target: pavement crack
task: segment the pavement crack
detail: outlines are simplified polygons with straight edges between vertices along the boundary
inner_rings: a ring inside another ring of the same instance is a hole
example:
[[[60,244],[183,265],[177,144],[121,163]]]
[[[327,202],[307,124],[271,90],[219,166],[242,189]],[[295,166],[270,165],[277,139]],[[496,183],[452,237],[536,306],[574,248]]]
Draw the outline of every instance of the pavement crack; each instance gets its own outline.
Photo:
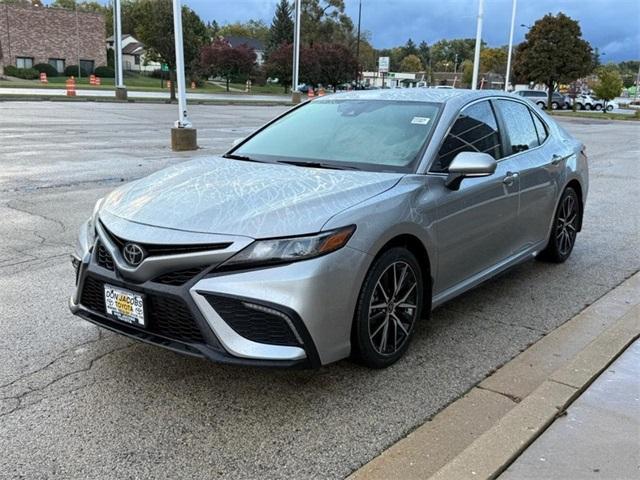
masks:
[[[518,396],[498,391],[485,387],[476,384],[476,388],[494,393],[503,396],[508,399],[517,404],[521,402],[522,398],[518,397]]]
[[[11,200],[4,205],[8,208],[12,210],[42,219],[48,222],[52,222],[60,228],[60,232],[66,232],[67,228],[62,221],[47,216],[42,214],[33,212],[13,205]],[[25,203],[33,207],[36,206],[29,203],[24,200],[19,200],[19,202]]]

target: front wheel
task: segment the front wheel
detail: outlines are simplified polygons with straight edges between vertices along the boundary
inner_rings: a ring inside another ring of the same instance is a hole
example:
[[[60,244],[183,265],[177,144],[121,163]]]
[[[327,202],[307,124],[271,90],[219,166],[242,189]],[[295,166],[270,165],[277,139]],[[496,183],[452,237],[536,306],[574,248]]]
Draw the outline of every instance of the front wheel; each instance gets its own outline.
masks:
[[[613,111],[614,107],[612,105],[608,105],[606,109],[609,112]]]
[[[571,187],[567,187],[563,193],[555,214],[553,226],[550,238],[546,248],[538,255],[541,259],[550,261],[556,263],[562,263],[568,259],[574,247],[577,234],[581,219],[582,212],[578,196],[575,190]]]
[[[413,335],[416,323],[422,313],[424,292],[423,275],[416,257],[405,248],[396,247],[388,250],[375,260],[366,277],[361,290],[355,314],[352,338],[353,355],[356,361],[370,368],[385,368],[396,362],[405,352]]]
[[[603,108],[601,104],[596,104],[594,107],[595,110],[598,111],[602,110],[602,108]]]
[[[559,104],[556,102],[552,102],[552,110],[558,110],[559,108]]]

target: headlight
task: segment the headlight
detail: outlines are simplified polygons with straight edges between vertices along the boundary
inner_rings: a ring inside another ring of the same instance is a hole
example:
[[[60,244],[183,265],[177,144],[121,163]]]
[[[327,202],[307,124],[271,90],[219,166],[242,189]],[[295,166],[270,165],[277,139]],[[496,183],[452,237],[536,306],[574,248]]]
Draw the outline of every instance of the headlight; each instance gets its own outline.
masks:
[[[258,266],[292,262],[316,257],[330,253],[339,249],[346,245],[356,229],[355,225],[349,226],[313,235],[307,236],[256,241],[232,257],[222,265],[223,268],[230,267],[236,268],[245,265]]]

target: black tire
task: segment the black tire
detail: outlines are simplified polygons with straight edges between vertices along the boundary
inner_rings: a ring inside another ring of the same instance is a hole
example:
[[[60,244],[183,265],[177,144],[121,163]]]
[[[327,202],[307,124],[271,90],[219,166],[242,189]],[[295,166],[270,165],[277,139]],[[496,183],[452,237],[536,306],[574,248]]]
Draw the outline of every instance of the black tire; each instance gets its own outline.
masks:
[[[375,260],[366,276],[358,299],[352,332],[352,356],[355,361],[369,368],[385,368],[396,362],[406,351],[415,330],[416,323],[421,317],[424,300],[424,276],[428,278],[428,272],[423,273],[415,256],[404,247],[394,247],[384,252]],[[392,349],[391,338],[394,342]]]
[[[591,111],[592,109],[592,105],[590,104],[585,104],[585,106],[584,106],[587,111]]]
[[[541,109],[545,110],[546,108],[546,104],[542,102],[538,102],[537,104]]]
[[[562,263],[568,259],[575,245],[578,230],[581,224],[582,213],[582,209],[577,192],[571,187],[567,187],[563,193],[554,216],[551,234],[547,245],[543,251],[537,256],[541,259],[555,263]]]
[[[581,103],[579,103],[577,104],[578,110],[585,110],[585,105]]]
[[[608,105],[606,109],[606,111],[610,112],[613,111],[614,107],[612,105]]]
[[[603,107],[601,104],[597,104],[594,106],[594,110],[599,111],[601,111]]]
[[[553,103],[552,101],[552,110],[558,110],[560,108],[558,103],[554,101]]]

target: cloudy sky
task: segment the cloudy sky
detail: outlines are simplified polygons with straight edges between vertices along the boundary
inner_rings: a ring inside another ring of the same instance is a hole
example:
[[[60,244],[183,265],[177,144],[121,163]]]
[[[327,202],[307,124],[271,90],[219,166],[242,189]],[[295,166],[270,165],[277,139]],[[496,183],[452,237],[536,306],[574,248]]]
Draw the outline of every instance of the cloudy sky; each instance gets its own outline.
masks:
[[[378,48],[392,47],[404,43],[410,37],[417,43],[422,40],[432,43],[443,38],[475,37],[475,17],[479,0],[363,0],[362,28],[371,32],[373,44]],[[562,11],[580,22],[584,37],[603,54],[602,62],[640,59],[640,0],[519,0],[517,13],[515,43],[521,41],[527,30],[519,24],[529,25],[548,12],[556,13]],[[221,24],[255,18],[270,23],[278,0],[182,0],[207,21],[215,19]],[[512,0],[485,0],[485,14],[483,37],[492,47],[507,44]],[[357,22],[358,0],[345,0],[348,15]]]

